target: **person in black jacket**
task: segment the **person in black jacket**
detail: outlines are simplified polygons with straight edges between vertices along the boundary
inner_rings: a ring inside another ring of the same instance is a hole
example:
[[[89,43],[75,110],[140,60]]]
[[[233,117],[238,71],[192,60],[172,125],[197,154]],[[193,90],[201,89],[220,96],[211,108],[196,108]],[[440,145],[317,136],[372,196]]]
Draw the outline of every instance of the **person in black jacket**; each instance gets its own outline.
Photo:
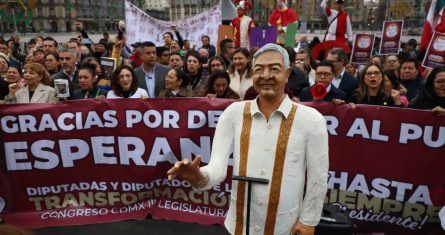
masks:
[[[351,103],[364,104],[384,106],[396,106],[401,107],[402,105],[400,101],[400,92],[397,90],[390,90],[385,87],[383,69],[377,64],[369,63],[371,64],[366,65],[360,77],[359,86],[357,90],[353,93]]]
[[[432,71],[427,78],[426,83],[424,88],[418,96],[411,101],[410,106],[411,108],[420,109],[427,109],[437,113],[441,116],[445,116],[445,67],[440,67],[432,70]]]

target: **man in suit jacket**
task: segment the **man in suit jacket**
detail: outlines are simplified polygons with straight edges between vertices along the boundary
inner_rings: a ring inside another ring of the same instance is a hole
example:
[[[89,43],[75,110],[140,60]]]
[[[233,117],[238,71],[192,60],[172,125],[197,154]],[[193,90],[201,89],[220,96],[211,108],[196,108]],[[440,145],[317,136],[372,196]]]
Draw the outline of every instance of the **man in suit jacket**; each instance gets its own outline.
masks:
[[[344,66],[347,61],[347,56],[345,52],[342,48],[335,48],[330,50],[326,59],[326,60],[331,62],[334,66],[335,76],[332,81],[332,85],[346,93],[346,100],[350,102],[354,90],[358,88],[358,80],[350,74],[346,72]]]
[[[142,43],[138,50],[140,50],[142,62],[141,66],[135,69],[135,74],[138,80],[139,87],[146,90],[151,98],[157,97],[157,96],[161,90],[165,89],[165,77],[169,70],[168,66],[162,65],[157,63],[156,47],[154,43],[148,41]]]
[[[322,101],[327,102],[331,102],[336,100],[340,101],[334,103],[343,103],[347,95],[342,91],[334,86],[331,83],[334,78],[334,65],[328,61],[321,61],[318,65],[316,71],[316,83],[323,83],[327,90],[327,94]],[[310,102],[315,101],[311,93],[311,87],[305,87],[301,92],[300,97],[300,101],[305,102]]]

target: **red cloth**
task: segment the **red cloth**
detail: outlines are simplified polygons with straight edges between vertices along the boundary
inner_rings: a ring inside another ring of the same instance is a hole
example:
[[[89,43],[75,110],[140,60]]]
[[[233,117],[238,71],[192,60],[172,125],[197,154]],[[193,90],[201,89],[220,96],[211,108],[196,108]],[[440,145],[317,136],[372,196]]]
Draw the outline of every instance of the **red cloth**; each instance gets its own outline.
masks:
[[[290,23],[292,23],[298,20],[298,17],[295,11],[291,8],[286,8],[286,10],[281,11],[277,8],[275,9],[274,9],[270,17],[269,18],[269,23],[272,25],[277,25],[277,21],[281,18],[281,26],[284,27]]]
[[[240,47],[241,45],[242,38],[241,37],[241,29],[240,31],[241,25],[241,21],[242,21],[245,16],[246,15],[243,15],[236,17],[231,20],[231,24],[234,28],[235,44],[236,47]],[[250,30],[253,26],[254,28],[254,21],[249,18],[244,19],[245,20],[250,20],[247,35],[244,36],[249,36],[250,34]]]

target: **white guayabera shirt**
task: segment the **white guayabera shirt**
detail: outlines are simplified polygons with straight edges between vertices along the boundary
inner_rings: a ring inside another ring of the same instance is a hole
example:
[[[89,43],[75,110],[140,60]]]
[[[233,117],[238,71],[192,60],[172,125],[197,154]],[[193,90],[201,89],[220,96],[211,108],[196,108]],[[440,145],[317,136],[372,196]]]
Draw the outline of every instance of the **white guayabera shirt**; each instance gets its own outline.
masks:
[[[298,105],[289,138],[284,165],[281,187],[280,198],[274,234],[283,234],[288,235],[293,225],[298,220],[305,224],[313,226],[317,225],[320,219],[323,203],[327,188],[328,164],[328,137],[325,120],[322,115],[312,108],[299,104],[295,104],[286,96],[279,107],[267,121],[257,106],[257,100],[252,101],[250,109],[252,118],[247,166],[247,176],[267,179],[271,182],[273,173],[276,145],[283,115],[286,119],[293,105]],[[246,102],[236,102],[229,106],[224,112],[219,119],[214,138],[211,157],[209,164],[201,168],[201,172],[210,180],[202,189],[208,189],[224,180],[226,176],[229,157],[233,150],[234,163],[233,174],[238,175],[240,159],[240,139],[243,122],[243,110]],[[251,234],[264,234],[264,225],[267,212],[269,196],[271,185],[264,185],[252,184],[252,192],[251,217],[249,230]],[[236,212],[237,182],[233,180],[230,207],[225,221],[225,225],[229,232],[233,234],[235,227]],[[307,171],[307,187],[304,199],[303,195],[306,169]],[[246,207],[243,213],[246,214]]]

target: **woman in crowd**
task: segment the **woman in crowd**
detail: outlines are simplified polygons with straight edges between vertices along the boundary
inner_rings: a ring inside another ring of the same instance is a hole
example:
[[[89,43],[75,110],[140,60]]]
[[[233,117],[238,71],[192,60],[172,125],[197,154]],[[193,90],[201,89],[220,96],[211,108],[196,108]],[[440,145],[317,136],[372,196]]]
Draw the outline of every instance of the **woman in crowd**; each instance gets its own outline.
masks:
[[[194,93],[190,91],[188,91],[186,87],[188,84],[188,82],[186,74],[183,70],[179,69],[170,69],[166,76],[165,83],[165,87],[166,89],[160,91],[160,92],[157,97],[160,98],[181,97],[193,97]]]
[[[81,65],[86,64],[91,64],[95,66],[95,68],[97,76],[97,85],[98,89],[102,90],[107,91],[111,90],[111,80],[106,76],[104,72],[104,68],[100,65],[96,58],[92,57],[87,57],[83,59]]]
[[[223,59],[219,56],[214,56],[209,59],[209,74],[211,74],[215,71],[218,70],[222,71],[226,71],[226,67]]]
[[[121,65],[123,66],[118,67],[114,73],[113,77],[111,81],[112,90],[108,91],[107,98],[149,98],[147,91],[143,89],[138,87],[138,80],[135,75],[133,70],[131,66],[125,65]]]
[[[348,62],[345,66],[345,71],[350,74],[354,77],[357,77],[357,70],[356,65],[353,64]]]
[[[45,66],[48,72],[52,75],[59,72],[61,69],[59,53],[50,52],[49,53],[45,55],[44,60]]]
[[[441,116],[445,116],[445,68],[443,67],[433,69],[427,78],[426,83],[424,88],[418,96],[411,101],[410,107],[417,109],[427,109],[437,113]]]
[[[6,80],[9,84],[16,83],[24,82],[22,81],[23,77],[22,71],[20,68],[15,65],[11,65],[8,69],[7,71]]]
[[[408,107],[409,102],[406,96],[405,95],[407,91],[405,87],[401,84],[397,75],[396,70],[387,70],[384,72],[384,76],[385,88],[390,92],[392,92],[392,90],[396,90],[399,91],[400,95],[400,100],[402,104],[403,107]]]
[[[366,65],[360,77],[359,86],[353,95],[353,103],[386,106],[401,106],[399,91],[393,89],[392,92],[385,88],[385,84],[383,80],[384,73],[381,67],[375,64],[371,63]]]
[[[208,88],[206,92],[206,96],[209,98],[219,98],[230,99],[239,100],[240,96],[234,91],[230,88],[230,77],[228,73],[226,71],[222,70],[216,70],[210,75]]]
[[[204,75],[203,76],[202,68],[202,64],[201,62],[199,53],[196,51],[190,51],[187,53],[186,60],[185,71],[187,75],[189,83],[188,86],[188,90],[193,92],[196,96],[203,97],[205,92],[206,86],[207,86],[208,76]]]
[[[80,87],[75,90],[74,90],[72,99],[75,100],[80,99],[103,98],[106,96],[108,91],[99,89],[96,85],[97,79],[97,75],[96,66],[92,64],[86,63],[81,65],[78,76],[79,85]]]
[[[49,74],[46,70],[41,64],[36,63],[32,63],[24,66],[24,83],[14,83],[9,85],[9,94],[5,98],[6,103],[50,103],[56,101],[55,90],[53,87],[51,87],[52,82]]]
[[[252,73],[252,69],[250,61],[250,53],[248,49],[244,48],[239,48],[234,52],[233,57],[232,63],[229,68],[229,73],[231,80],[230,84],[230,88],[231,88],[240,95],[241,99],[243,99],[246,92],[253,84]]]

